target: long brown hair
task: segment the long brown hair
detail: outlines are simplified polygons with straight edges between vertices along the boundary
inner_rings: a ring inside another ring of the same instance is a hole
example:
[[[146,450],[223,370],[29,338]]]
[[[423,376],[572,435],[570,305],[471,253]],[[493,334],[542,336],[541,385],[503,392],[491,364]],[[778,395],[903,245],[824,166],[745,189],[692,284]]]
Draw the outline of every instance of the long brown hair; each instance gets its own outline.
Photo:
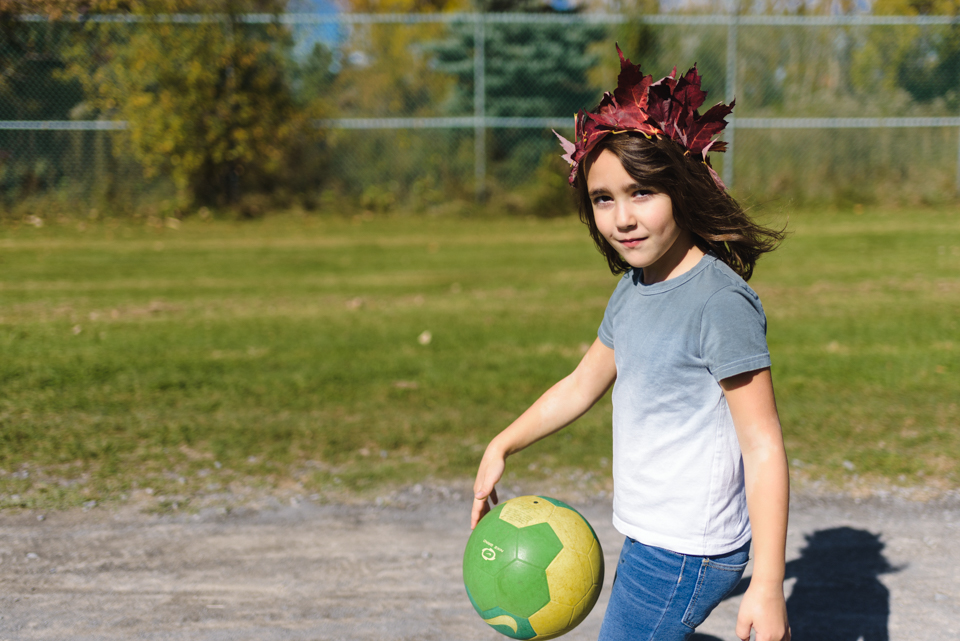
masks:
[[[675,221],[681,229],[690,232],[697,247],[705,252],[712,252],[745,280],[749,280],[759,256],[774,250],[784,238],[784,231],[764,227],[752,221],[737,201],[716,185],[706,164],[701,160],[686,154],[680,145],[668,139],[654,138],[650,139],[639,133],[628,132],[606,136],[579,167],[576,182],[578,192],[580,218],[587,226],[598,249],[605,257],[612,272],[619,275],[632,268],[607,241],[597,228],[586,178],[592,163],[605,148],[616,155],[629,175],[645,188],[670,196]]]

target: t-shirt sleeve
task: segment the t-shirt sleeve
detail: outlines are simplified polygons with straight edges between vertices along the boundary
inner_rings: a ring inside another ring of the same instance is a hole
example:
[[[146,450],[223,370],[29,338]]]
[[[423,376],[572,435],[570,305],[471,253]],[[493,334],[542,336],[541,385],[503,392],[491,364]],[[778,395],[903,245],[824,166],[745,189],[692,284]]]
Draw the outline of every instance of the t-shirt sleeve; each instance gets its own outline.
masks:
[[[626,293],[630,280],[630,271],[623,276],[609,299],[604,315],[603,319],[598,329],[598,338],[608,348],[614,349],[614,320],[617,312],[622,304],[623,298]]]
[[[701,321],[701,356],[707,368],[717,381],[742,373],[769,367],[771,362],[766,340],[766,319],[759,298],[750,290],[735,286],[729,286],[718,291],[705,303]]]
[[[598,329],[598,338],[605,346],[611,349],[614,349],[613,329],[613,314],[609,302],[607,308],[605,311],[603,319]]]

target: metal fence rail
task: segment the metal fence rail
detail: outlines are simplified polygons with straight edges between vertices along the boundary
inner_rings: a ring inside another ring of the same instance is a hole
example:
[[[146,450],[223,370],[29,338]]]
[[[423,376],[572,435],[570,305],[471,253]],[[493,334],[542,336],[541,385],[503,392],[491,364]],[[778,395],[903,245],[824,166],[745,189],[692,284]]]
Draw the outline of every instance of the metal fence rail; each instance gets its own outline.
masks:
[[[940,129],[957,131],[955,185],[960,193],[960,114],[890,117],[825,117],[821,114],[752,116],[750,105],[739,98],[742,91],[750,88],[750,79],[741,80],[742,68],[749,60],[743,50],[743,29],[763,27],[779,29],[870,28],[950,28],[960,25],[960,16],[903,16],[847,15],[805,16],[724,14],[714,15],[626,15],[599,13],[577,14],[456,13],[414,14],[245,14],[238,17],[212,14],[124,15],[92,15],[79,18],[63,18],[64,22],[141,25],[151,23],[184,25],[236,21],[247,24],[280,24],[298,28],[328,25],[349,29],[370,26],[458,25],[473,31],[472,115],[402,115],[379,117],[340,117],[315,120],[316,126],[326,129],[347,131],[406,130],[473,130],[474,182],[480,191],[487,180],[488,130],[519,130],[570,129],[573,113],[544,113],[534,117],[504,117],[490,114],[487,83],[488,54],[485,45],[490,30],[507,25],[593,25],[612,26],[630,24],[653,26],[721,28],[725,30],[724,50],[715,52],[725,63],[723,91],[727,102],[737,95],[740,115],[732,117],[724,135],[730,146],[722,163],[722,175],[727,185],[734,186],[734,159],[739,150],[735,138],[738,130],[759,131],[890,129]],[[128,125],[122,120],[0,120],[0,131],[124,131]],[[47,20],[40,16],[27,15],[18,18],[24,22],[41,23]],[[960,87],[950,87],[950,91],[960,94]]]
[[[960,16],[881,16],[868,14],[805,16],[726,14],[700,15],[672,14],[645,14],[635,15],[600,13],[566,14],[484,13],[451,12],[414,14],[400,13],[353,14],[349,13],[333,14],[292,13],[276,14],[244,14],[235,18],[224,14],[89,15],[74,17],[68,16],[58,19],[63,22],[129,24],[157,23],[194,24],[224,22],[234,19],[249,24],[323,25],[331,24],[441,24],[482,22],[488,24],[622,24],[639,21],[651,25],[729,25],[735,23],[747,26],[917,26],[960,24]],[[16,18],[24,22],[48,22],[47,17],[28,14]]]

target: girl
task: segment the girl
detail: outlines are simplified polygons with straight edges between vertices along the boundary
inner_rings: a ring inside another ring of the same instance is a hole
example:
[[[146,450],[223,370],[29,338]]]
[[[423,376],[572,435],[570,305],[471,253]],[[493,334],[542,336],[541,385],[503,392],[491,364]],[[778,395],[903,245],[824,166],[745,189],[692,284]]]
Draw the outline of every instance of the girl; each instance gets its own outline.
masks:
[[[488,445],[476,476],[472,526],[497,502],[495,486],[503,474],[507,457],[578,419],[613,385],[614,526],[626,537],[600,634],[601,641],[670,641],[687,639],[714,608],[740,581],[752,542],[755,568],[740,608],[735,634],[747,640],[754,629],[758,641],[789,640],[783,585],[788,501],[788,471],[771,379],[765,317],[758,297],[746,284],[760,255],[775,248],[783,234],[755,225],[731,197],[707,161],[707,151],[721,151],[724,144],[713,140],[734,105],[719,104],[702,115],[697,111],[705,97],[696,68],[677,80],[675,73],[655,83],[620,53],[621,69],[617,91],[605,95],[595,112],[577,114],[575,144],[560,138],[573,168],[570,179],[579,193],[581,217],[614,274],[624,274],[611,297],[595,341],[574,371],[546,392]]]

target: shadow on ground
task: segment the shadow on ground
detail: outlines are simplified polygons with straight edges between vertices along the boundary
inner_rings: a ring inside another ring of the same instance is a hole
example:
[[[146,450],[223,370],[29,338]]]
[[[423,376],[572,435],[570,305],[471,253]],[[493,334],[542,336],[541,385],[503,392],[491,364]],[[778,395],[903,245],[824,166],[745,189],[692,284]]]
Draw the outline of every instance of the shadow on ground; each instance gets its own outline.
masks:
[[[888,620],[890,609],[890,593],[879,580],[879,575],[900,570],[889,563],[882,553],[884,546],[878,534],[848,526],[816,531],[806,537],[806,545],[798,559],[786,564],[786,579],[797,579],[787,602],[788,615],[792,630],[792,641],[889,641]],[[747,576],[727,598],[743,594],[751,581]],[[696,634],[690,641],[715,641],[714,637]]]

